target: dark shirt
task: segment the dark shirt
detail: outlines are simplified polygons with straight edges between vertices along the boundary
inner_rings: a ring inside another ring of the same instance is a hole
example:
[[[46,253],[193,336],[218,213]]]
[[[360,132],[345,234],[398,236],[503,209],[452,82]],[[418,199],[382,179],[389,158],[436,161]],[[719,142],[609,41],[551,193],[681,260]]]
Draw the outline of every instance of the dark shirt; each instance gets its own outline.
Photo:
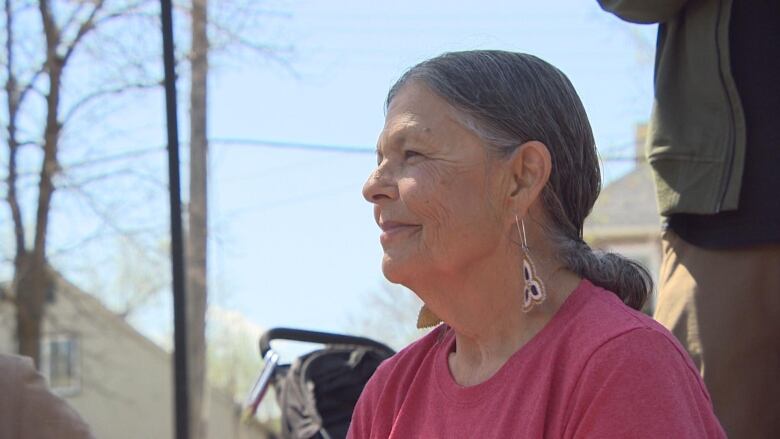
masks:
[[[711,215],[676,214],[669,217],[668,226],[683,239],[697,246],[709,248],[731,248],[765,244],[780,243],[780,0],[734,0],[732,8],[730,26],[730,65],[743,108],[746,125],[747,141],[746,154],[738,209]]]

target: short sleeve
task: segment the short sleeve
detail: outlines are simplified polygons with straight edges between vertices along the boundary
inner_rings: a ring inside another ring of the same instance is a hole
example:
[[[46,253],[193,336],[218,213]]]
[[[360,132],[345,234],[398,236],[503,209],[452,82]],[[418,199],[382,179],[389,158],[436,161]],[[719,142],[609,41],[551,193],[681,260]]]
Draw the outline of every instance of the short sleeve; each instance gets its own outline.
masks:
[[[574,439],[587,438],[646,438],[675,437],[695,439],[700,438],[726,438],[725,434],[714,414],[710,400],[703,383],[685,354],[666,333],[651,328],[639,328],[627,332],[608,341],[595,351],[584,367],[570,402],[565,437]]]

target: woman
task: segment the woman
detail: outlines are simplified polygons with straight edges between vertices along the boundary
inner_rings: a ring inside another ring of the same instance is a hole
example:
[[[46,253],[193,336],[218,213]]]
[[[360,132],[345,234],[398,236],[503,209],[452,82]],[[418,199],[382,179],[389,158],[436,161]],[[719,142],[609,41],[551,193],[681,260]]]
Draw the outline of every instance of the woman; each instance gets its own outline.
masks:
[[[355,409],[349,438],[572,438],[587,437],[717,438],[726,437],[714,415],[707,392],[686,354],[668,332],[639,311],[653,287],[647,273],[638,265],[617,255],[594,253],[582,240],[583,223],[600,191],[599,164],[592,134],[582,103],[565,75],[546,62],[529,55],[495,51],[449,53],[412,67],[389,91],[386,122],[378,142],[378,165],[364,186],[364,197],[373,204],[384,253],[382,267],[386,277],[413,290],[426,304],[420,314],[420,325],[443,324],[381,365],[367,385]]]

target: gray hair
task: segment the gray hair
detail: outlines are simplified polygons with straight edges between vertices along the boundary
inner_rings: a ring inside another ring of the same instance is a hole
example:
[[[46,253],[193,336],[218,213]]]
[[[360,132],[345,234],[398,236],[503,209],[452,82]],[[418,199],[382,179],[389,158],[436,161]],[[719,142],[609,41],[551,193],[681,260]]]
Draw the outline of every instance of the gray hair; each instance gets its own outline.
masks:
[[[641,309],[652,290],[652,280],[647,270],[635,262],[616,254],[592,250],[583,240],[583,225],[597,198],[601,188],[599,161],[591,128],[584,108],[571,82],[559,69],[532,55],[500,51],[468,51],[447,53],[414,66],[403,75],[388,92],[387,107],[402,87],[410,81],[420,81],[461,113],[464,123],[486,142],[500,157],[507,157],[524,142],[535,140],[544,143],[549,150],[552,161],[552,171],[549,180],[541,194],[542,203],[551,221],[546,232],[555,244],[559,258],[566,267],[597,285],[616,293],[630,308]]]

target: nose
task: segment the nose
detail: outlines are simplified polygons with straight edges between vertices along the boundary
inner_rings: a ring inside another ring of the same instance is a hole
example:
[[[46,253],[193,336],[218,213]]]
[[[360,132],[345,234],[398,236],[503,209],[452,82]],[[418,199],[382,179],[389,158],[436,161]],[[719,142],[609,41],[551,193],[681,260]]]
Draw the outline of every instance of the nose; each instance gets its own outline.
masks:
[[[394,180],[389,174],[388,170],[384,166],[380,164],[369,176],[364,185],[362,192],[365,199],[370,203],[377,204],[395,199],[399,196],[397,186]]]

